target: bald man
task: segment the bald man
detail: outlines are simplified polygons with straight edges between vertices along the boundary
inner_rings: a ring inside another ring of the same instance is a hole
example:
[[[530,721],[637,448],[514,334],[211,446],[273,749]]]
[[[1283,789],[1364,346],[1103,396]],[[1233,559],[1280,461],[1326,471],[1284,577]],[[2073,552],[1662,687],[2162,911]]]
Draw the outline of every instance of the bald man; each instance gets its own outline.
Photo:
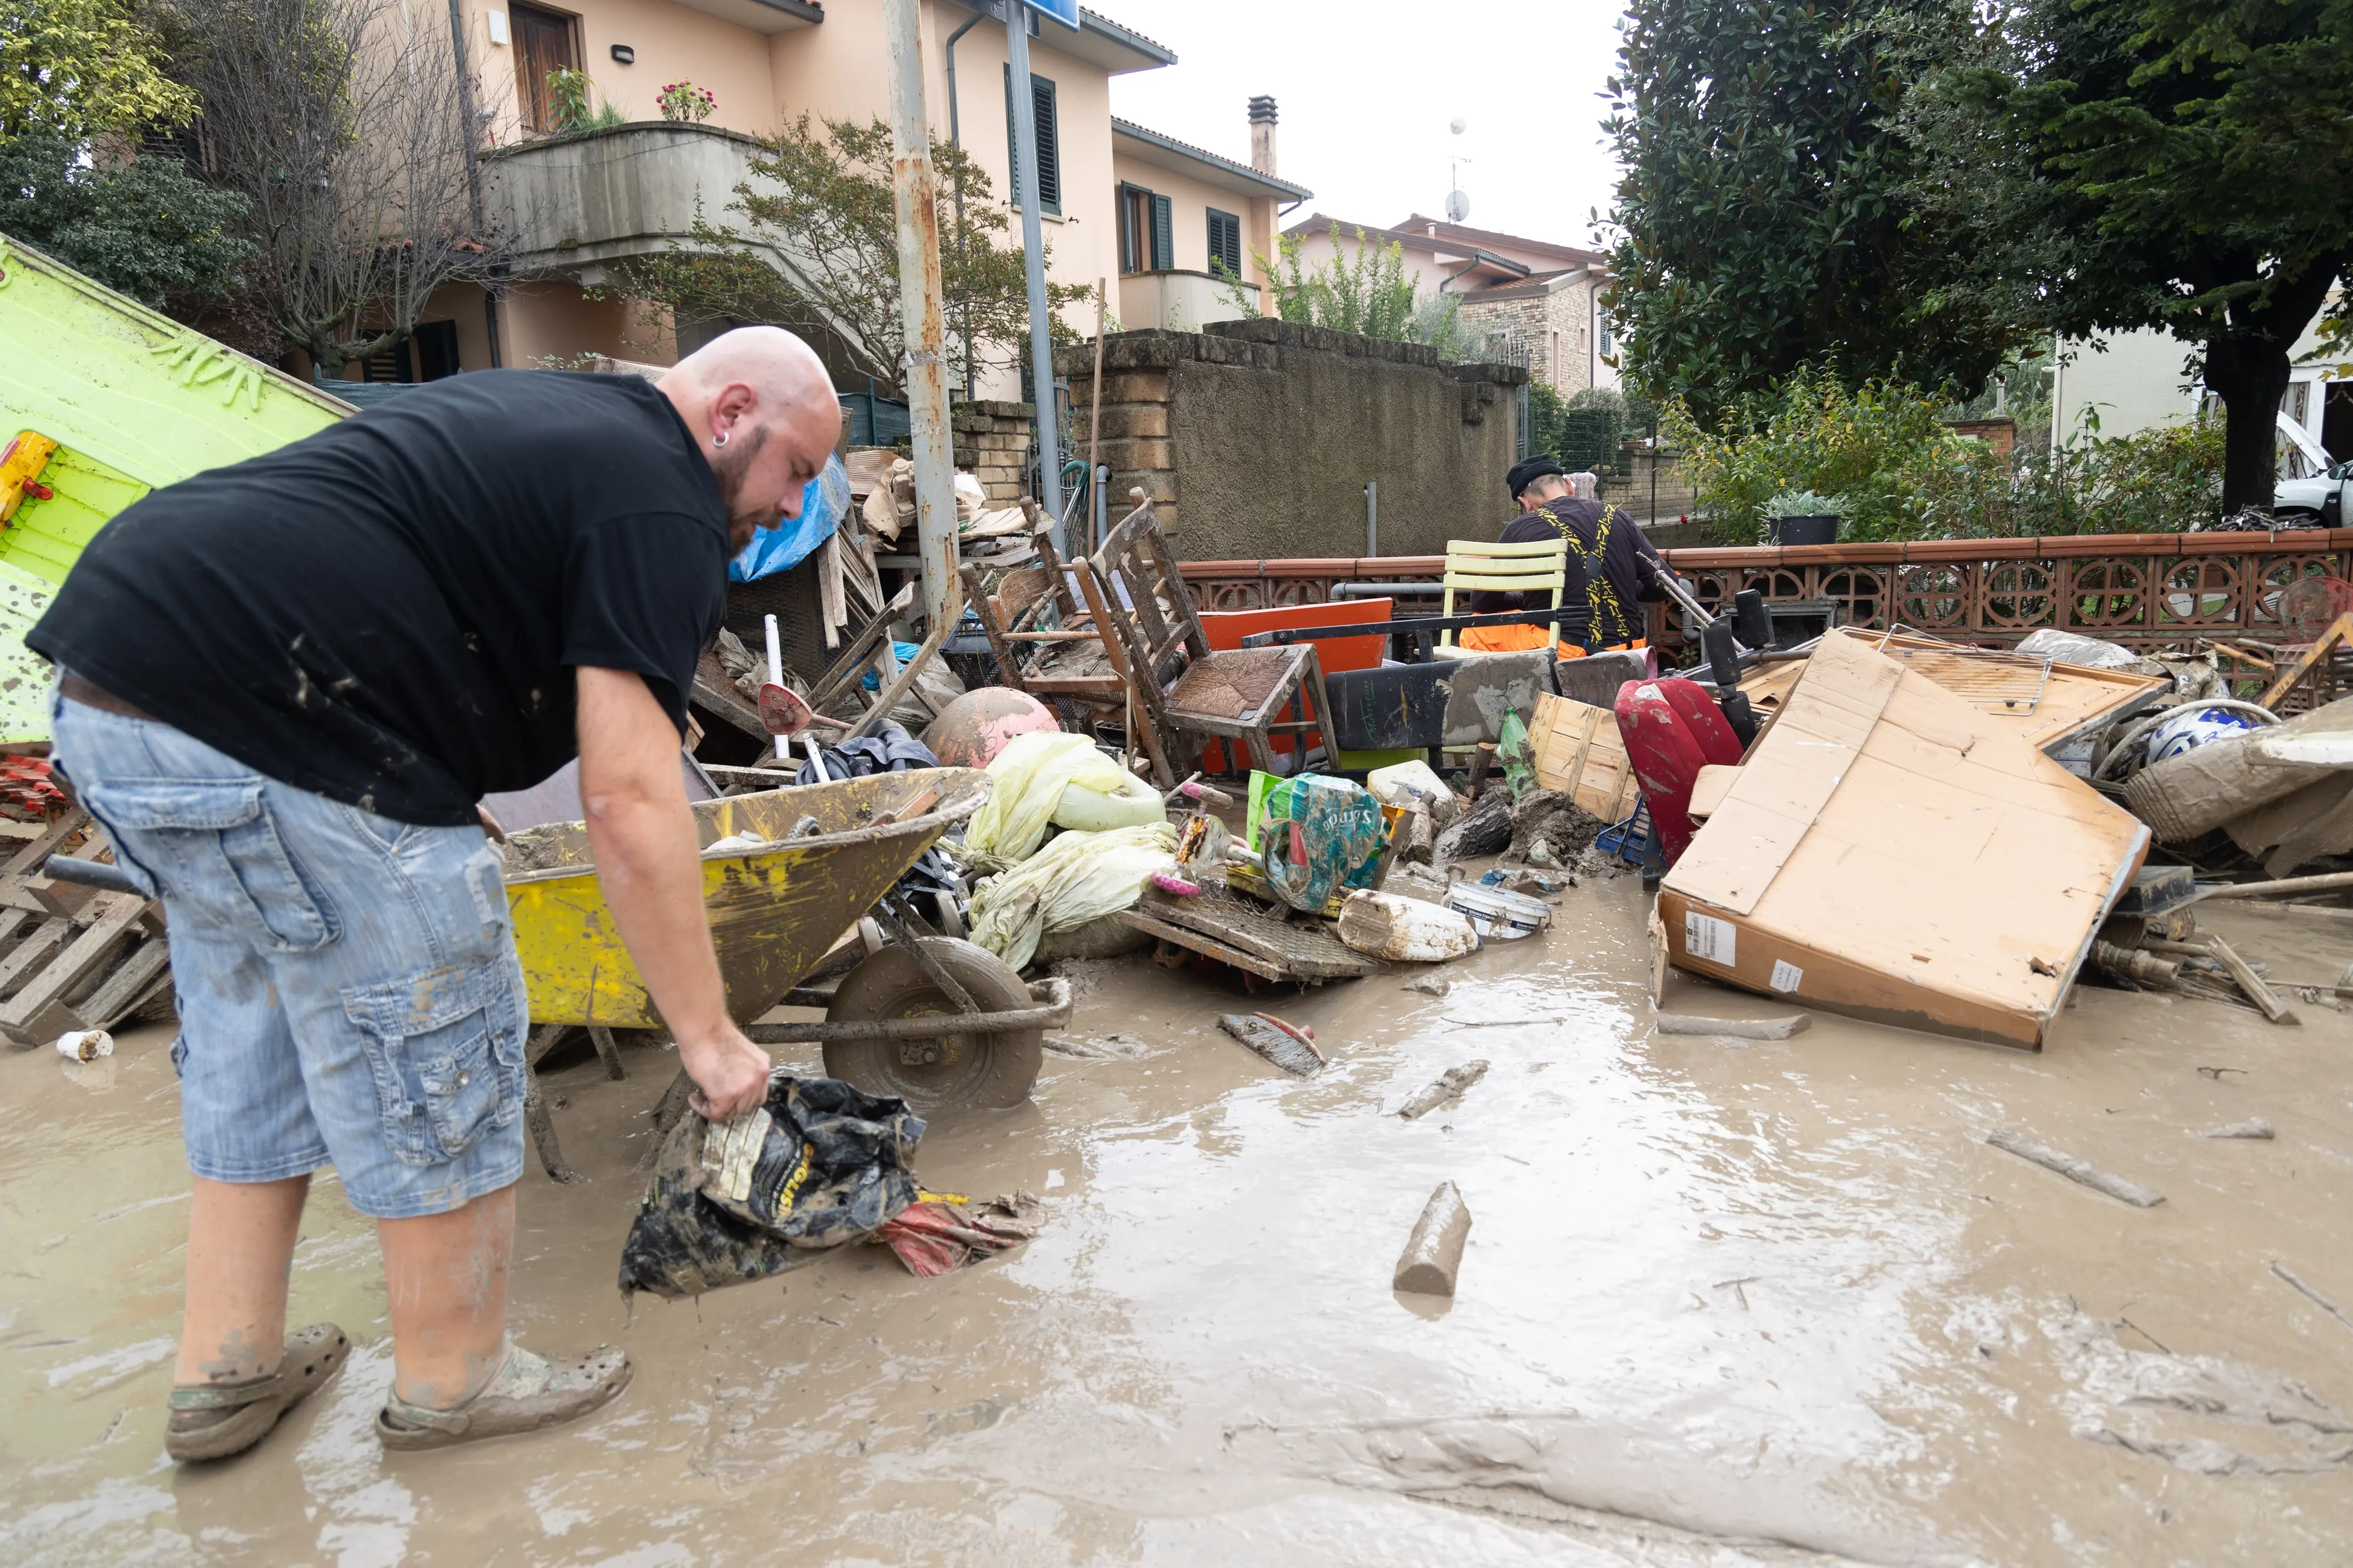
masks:
[[[395,1380],[376,1428],[386,1447],[428,1448],[574,1420],[619,1394],[631,1369],[617,1351],[550,1359],[506,1338],[506,1279],[523,1149],[527,1009],[497,857],[477,819],[480,796],[532,786],[575,756],[602,890],[711,1118],[731,1118],[763,1100],[771,1061],[730,1020],[703,915],[696,837],[677,760],[695,662],[723,618],[726,564],[757,529],[792,517],[838,437],[838,404],[817,356],[789,333],[762,327],[727,333],[651,384],[636,377],[500,371],[449,377],[274,453],[153,492],[102,528],[27,641],[59,668],[51,710],[57,757],[126,868],[164,902],[182,1031],[173,1047],[193,1179],[185,1321],[165,1443],[174,1459],[216,1459],[249,1447],[343,1362],[348,1341],[332,1323],[285,1333],[289,1270],[311,1172],[332,1163],[349,1203],[376,1221],[386,1275]]]

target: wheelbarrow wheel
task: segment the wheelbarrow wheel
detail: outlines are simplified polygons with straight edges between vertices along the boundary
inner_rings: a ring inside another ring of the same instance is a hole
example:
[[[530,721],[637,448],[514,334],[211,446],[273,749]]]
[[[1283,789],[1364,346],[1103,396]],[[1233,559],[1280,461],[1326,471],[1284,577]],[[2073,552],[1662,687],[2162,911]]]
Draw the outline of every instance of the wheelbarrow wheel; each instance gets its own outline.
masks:
[[[902,1098],[920,1115],[968,1108],[1018,1106],[1028,1100],[1042,1065],[1043,1030],[987,1034],[946,1033],[924,1041],[828,1041],[822,1048],[827,1074],[867,1092]],[[903,947],[893,945],[863,960],[839,982],[828,1012],[828,1022],[861,1022],[940,1016],[944,1022],[959,1011]],[[987,1012],[1014,1011],[1037,1005],[1017,972],[983,948],[955,938],[922,938],[923,949]]]

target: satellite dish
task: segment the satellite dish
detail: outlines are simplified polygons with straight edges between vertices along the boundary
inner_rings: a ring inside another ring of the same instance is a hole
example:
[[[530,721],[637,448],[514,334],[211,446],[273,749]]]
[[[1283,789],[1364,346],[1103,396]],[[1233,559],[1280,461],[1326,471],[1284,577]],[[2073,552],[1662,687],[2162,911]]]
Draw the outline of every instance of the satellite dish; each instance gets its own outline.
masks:
[[[1467,131],[1467,121],[1461,117],[1456,117],[1451,121],[1450,128],[1451,133],[1460,136]]]
[[[1470,204],[1467,194],[1458,188],[1450,192],[1445,204],[1445,210],[1448,220],[1458,224],[1466,220],[1470,211]]]

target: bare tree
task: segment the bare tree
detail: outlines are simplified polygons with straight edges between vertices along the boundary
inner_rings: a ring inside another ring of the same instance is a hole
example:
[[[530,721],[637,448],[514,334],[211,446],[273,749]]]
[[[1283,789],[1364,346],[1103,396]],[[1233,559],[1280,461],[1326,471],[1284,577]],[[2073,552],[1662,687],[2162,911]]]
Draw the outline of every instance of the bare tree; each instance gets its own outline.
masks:
[[[249,199],[247,236],[258,248],[256,303],[278,332],[325,371],[405,342],[434,291],[458,282],[497,288],[512,246],[481,221],[469,107],[475,98],[435,0],[181,0],[179,70],[201,100],[201,135],[208,177]]]

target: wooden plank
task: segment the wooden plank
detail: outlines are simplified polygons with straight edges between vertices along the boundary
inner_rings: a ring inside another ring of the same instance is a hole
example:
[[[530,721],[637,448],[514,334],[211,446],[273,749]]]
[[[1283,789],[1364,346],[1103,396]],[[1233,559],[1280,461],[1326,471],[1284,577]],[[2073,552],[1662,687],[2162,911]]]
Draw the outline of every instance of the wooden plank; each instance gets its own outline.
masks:
[[[75,923],[67,917],[53,917],[44,921],[0,963],[0,998],[15,991],[71,940]]]
[[[2353,613],[2338,616],[2318,641],[2300,652],[2285,671],[2278,676],[2257,700],[2261,707],[2274,709],[2303,679],[2320,665],[2333,648],[2353,637]]]
[[[111,1029],[143,1004],[159,977],[165,976],[169,963],[168,942],[161,936],[149,936],[87,997],[70,1007],[85,1028]]]

